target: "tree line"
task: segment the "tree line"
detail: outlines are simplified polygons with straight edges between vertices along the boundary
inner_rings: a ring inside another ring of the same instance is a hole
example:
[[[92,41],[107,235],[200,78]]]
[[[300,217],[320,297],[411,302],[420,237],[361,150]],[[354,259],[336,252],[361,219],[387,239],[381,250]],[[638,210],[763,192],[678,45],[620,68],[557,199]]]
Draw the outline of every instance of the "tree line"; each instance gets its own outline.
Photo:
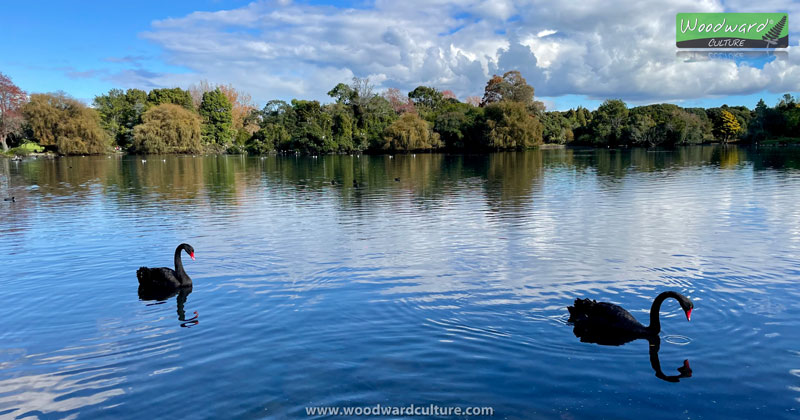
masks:
[[[315,154],[367,152],[403,152],[433,150],[474,151],[526,149],[547,143],[610,147],[630,146],[663,147],[714,142],[796,141],[800,131],[800,106],[798,99],[787,93],[773,108],[760,101],[752,111],[744,106],[709,108],[684,108],[671,104],[656,104],[629,108],[621,99],[607,100],[594,111],[581,107],[567,111],[547,111],[542,102],[535,100],[534,90],[516,70],[489,79],[482,98],[475,96],[460,102],[452,92],[422,85],[405,94],[394,88],[378,93],[368,79],[354,78],[350,84],[340,83],[328,92],[331,103],[308,100],[271,100],[258,110],[249,95],[228,85],[215,86],[203,81],[186,89],[176,88],[112,90],[94,98],[91,108],[63,93],[26,94],[0,72],[0,143],[4,151],[10,146],[37,145],[61,154],[100,154],[115,150],[137,153],[292,153]]]

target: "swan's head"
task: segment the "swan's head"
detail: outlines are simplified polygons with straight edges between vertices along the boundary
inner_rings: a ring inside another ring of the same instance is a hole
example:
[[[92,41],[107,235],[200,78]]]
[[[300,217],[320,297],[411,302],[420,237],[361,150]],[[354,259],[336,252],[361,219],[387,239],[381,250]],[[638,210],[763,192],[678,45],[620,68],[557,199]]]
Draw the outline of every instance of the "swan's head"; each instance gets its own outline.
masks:
[[[691,320],[691,315],[693,308],[693,304],[691,300],[687,298],[682,296],[683,298],[684,299],[679,299],[680,304],[685,313],[688,322]]]
[[[183,249],[187,252],[192,260],[195,260],[194,251],[193,247],[191,245],[187,244],[183,243],[185,244],[182,244]]]

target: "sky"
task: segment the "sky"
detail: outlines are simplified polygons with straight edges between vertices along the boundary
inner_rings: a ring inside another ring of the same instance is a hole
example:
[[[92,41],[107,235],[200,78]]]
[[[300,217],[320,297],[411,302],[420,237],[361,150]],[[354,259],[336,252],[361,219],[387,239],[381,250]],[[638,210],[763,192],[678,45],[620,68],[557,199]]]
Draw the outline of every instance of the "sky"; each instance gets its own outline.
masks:
[[[272,99],[314,99],[330,103],[327,92],[339,82],[347,83],[354,77],[369,78],[378,91],[394,87],[406,92],[420,85],[452,90],[462,100],[471,95],[480,96],[491,75],[518,69],[549,109],[562,110],[582,106],[594,109],[607,98],[619,98],[632,105],[668,102],[686,106],[744,105],[752,109],[761,97],[771,106],[785,93],[800,93],[800,1],[700,0],[545,1],[541,0],[416,0],[304,1],[172,0],[125,2],[93,1],[74,2],[38,0],[3,4],[3,40],[0,44],[0,71],[28,93],[62,91],[87,102],[113,88],[186,87],[204,80],[214,84],[230,84],[250,94],[259,108]],[[728,59],[710,59],[682,54],[675,46],[675,14],[681,12],[789,12],[789,47],[784,54]]]

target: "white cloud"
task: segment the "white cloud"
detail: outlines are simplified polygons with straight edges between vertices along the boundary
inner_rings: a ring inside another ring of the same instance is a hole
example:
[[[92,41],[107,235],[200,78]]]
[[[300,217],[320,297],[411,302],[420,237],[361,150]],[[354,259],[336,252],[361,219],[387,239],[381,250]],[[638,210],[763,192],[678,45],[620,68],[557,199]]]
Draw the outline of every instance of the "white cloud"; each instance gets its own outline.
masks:
[[[790,19],[793,45],[786,60],[769,62],[761,69],[728,61],[686,62],[676,57],[674,19],[677,12],[751,11],[748,2],[737,0],[723,2],[708,0],[618,1],[611,7],[605,2],[582,2],[533,0],[499,1],[410,0],[403,2],[376,0],[370,7],[357,9],[291,3],[287,1],[257,2],[238,9],[213,12],[196,12],[186,16],[153,22],[151,30],[141,35],[162,48],[165,62],[191,70],[184,74],[121,73],[115,76],[120,83],[158,85],[187,85],[204,78],[217,83],[231,83],[252,93],[256,101],[296,97],[326,100],[326,92],[336,84],[354,76],[369,77],[382,88],[394,86],[406,91],[422,84],[453,90],[459,97],[480,94],[490,75],[518,68],[540,95],[553,97],[571,93],[596,98],[618,97],[631,101],[680,100],[716,96],[747,94],[764,90],[791,91],[800,86],[800,47],[793,36],[799,26]],[[773,2],[768,7],[759,2],[759,10],[782,11],[786,2]],[[800,16],[800,6],[792,3],[790,12]]]

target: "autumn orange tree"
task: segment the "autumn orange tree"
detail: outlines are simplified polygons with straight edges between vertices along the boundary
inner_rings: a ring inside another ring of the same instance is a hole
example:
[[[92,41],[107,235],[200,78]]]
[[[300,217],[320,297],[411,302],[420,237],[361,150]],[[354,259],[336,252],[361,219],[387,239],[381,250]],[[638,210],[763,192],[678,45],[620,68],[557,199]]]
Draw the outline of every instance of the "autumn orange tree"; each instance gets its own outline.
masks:
[[[24,120],[21,110],[26,101],[26,93],[18,87],[4,74],[0,72],[0,141],[3,151],[8,150],[7,140],[10,135],[20,133],[22,129]]]
[[[533,106],[534,98],[534,88],[528,84],[519,71],[514,70],[504,73],[502,77],[495,75],[488,81],[485,90],[484,96],[481,103],[482,106],[503,101],[521,102],[526,106]]]

